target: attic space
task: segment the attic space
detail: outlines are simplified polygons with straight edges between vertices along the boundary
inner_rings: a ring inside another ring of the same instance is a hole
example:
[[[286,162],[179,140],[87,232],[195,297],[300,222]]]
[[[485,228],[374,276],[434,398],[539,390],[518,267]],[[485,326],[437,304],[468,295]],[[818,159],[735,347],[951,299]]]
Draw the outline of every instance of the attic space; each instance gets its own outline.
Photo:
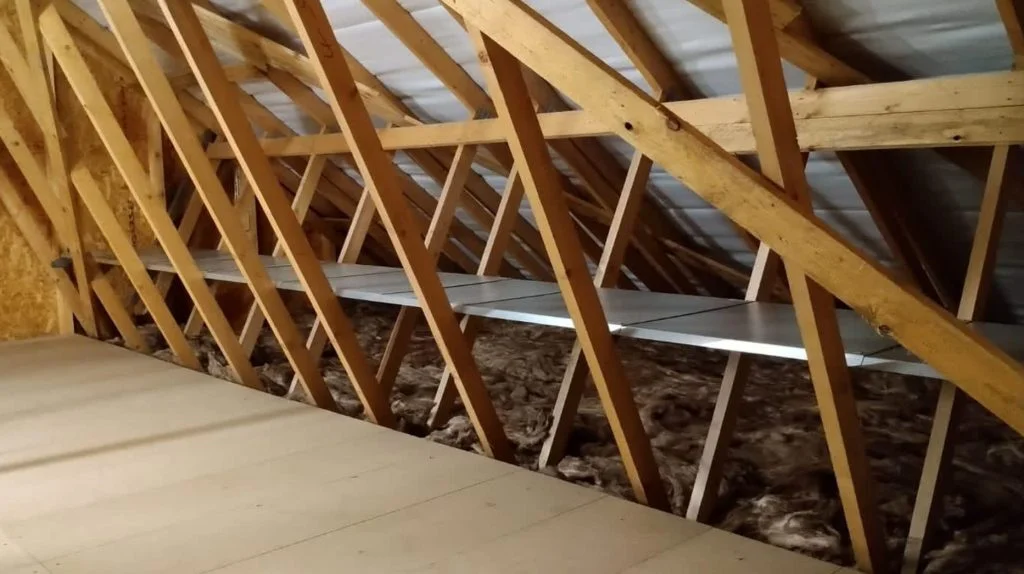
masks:
[[[0,573],[150,572],[563,572],[1024,573],[1024,160],[1024,0],[0,0],[0,493]]]

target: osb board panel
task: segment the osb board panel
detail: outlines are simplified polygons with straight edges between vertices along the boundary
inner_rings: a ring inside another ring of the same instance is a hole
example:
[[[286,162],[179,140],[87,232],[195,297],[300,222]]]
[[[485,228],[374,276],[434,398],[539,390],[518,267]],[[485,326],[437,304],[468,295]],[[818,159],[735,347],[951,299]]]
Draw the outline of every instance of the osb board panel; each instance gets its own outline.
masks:
[[[54,334],[59,330],[60,304],[56,291],[45,267],[28,248],[8,214],[0,208],[0,341]],[[154,237],[70,88],[62,76],[58,73],[56,82],[58,125],[69,167],[81,161],[89,166],[122,225],[137,246],[152,245]],[[146,110],[145,97],[135,88],[125,87],[99,63],[90,62],[90,66],[107,98],[118,114],[119,120],[144,161],[147,153],[144,114]],[[44,156],[41,135],[9,77],[0,68],[0,100],[41,160]],[[106,249],[106,241],[80,202],[76,200],[76,211],[86,251]],[[42,221],[46,218],[9,156],[4,151],[0,156],[0,165],[11,177],[19,191]],[[14,2],[0,8],[0,21],[21,41],[20,32],[14,12]],[[131,293],[131,288],[115,273],[115,285],[125,298]]]
[[[57,333],[60,307],[56,291],[45,269],[25,242],[7,212],[0,208],[0,341],[26,338],[47,334]],[[1,167],[10,173],[9,158],[0,157]],[[5,89],[0,82],[0,90]]]
[[[45,269],[22,238],[18,229],[6,211],[0,208],[0,340],[17,339],[53,333],[59,331],[58,316],[60,308],[55,289]],[[42,152],[41,136],[22,101],[15,96],[16,92],[8,75],[0,67],[0,104],[13,118],[16,126],[25,136],[31,149]],[[41,221],[46,221],[13,161],[4,148],[0,154],[0,167],[9,175],[16,190],[34,209]],[[0,21],[20,39],[13,3],[0,4]]]

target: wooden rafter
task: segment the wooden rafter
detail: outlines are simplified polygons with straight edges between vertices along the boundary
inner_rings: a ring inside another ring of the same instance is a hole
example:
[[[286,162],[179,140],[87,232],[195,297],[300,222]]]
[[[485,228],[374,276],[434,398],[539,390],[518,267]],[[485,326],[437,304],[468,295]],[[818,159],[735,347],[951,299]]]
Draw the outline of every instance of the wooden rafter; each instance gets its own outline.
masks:
[[[948,308],[952,308],[954,304],[932,251],[928,249],[920,229],[921,222],[912,214],[908,214],[908,204],[903,192],[905,186],[893,161],[887,158],[880,151],[863,151],[859,152],[837,152],[836,155],[897,263],[909,273],[910,277],[925,293]]]
[[[341,264],[351,264],[357,261],[373,224],[376,213],[376,205],[369,190],[363,190],[362,194],[353,214],[337,260]],[[314,357],[320,357],[326,345],[327,336],[321,323],[318,318],[314,323],[305,343]],[[289,393],[293,392],[299,382],[294,377],[290,386]],[[378,374],[378,384],[383,378]]]
[[[396,0],[363,0],[365,4],[420,61],[459,99],[472,117],[484,117],[493,115],[493,103],[488,95],[469,75]],[[493,223],[493,214],[499,201],[493,189],[476,172],[470,172],[466,182],[468,193],[465,208],[480,226],[488,227]],[[410,153],[410,158],[442,186],[454,165],[447,153]],[[481,161],[489,153],[495,162],[480,162],[506,175],[511,169],[509,153],[503,146],[487,146],[475,155]],[[510,246],[510,255],[538,277],[547,278],[549,274],[543,262],[538,262],[516,242]],[[542,251],[539,235],[529,222],[520,216],[517,221],[516,233],[533,250]]]
[[[493,104],[488,96],[437,42],[394,0],[364,0],[364,2],[384,23],[464,104],[470,113],[477,116],[493,114]],[[647,242],[639,249],[641,257],[633,258],[634,271],[650,287],[660,290],[680,290],[679,283],[686,283],[677,276],[666,275],[666,268],[672,267],[653,242]],[[602,179],[594,175],[600,170],[595,170],[592,160],[572,142],[558,142],[561,146],[563,157],[576,173],[589,185],[604,185]],[[506,173],[509,168],[507,150],[491,148],[491,152],[505,167]],[[571,191],[575,186],[568,178],[562,177],[562,186]],[[515,252],[517,245],[513,243],[512,248],[517,259],[522,259],[522,255]],[[594,233],[593,222],[579,222],[589,227]],[[617,162],[612,157],[606,157],[605,162]],[[530,245],[539,250],[540,244],[535,242]],[[610,190],[610,196],[617,196],[616,191]],[[543,107],[545,102],[539,101]]]
[[[326,93],[338,123],[353,149],[353,155],[368,185],[368,189],[385,224],[444,358],[455,373],[460,392],[485,451],[498,459],[511,460],[512,452],[466,341],[463,337],[437,274],[430,264],[426,249],[420,237],[409,232],[416,229],[412,224],[411,216],[400,195],[396,169],[382,148],[365,107],[356,95],[355,83],[319,2],[285,0],[286,7],[310,58],[311,63]]]
[[[923,240],[922,222],[911,217],[902,224],[897,223],[907,211],[899,198],[890,197],[893,189],[901,189],[899,167],[876,154],[855,154],[839,151],[837,156],[867,208],[887,245],[897,259],[910,272],[911,276],[924,291],[948,308],[952,308],[955,302],[944,282],[940,268],[942,261]],[[815,40],[812,28],[796,0],[768,0],[773,16],[772,23],[782,57],[807,73],[815,85],[822,83],[832,86],[860,84],[871,82],[871,78],[831,54]],[[723,0],[692,0],[691,3],[724,22],[722,8]],[[968,163],[968,158],[940,150],[950,160],[963,164]]]
[[[103,234],[125,273],[149,311],[154,322],[180,363],[189,368],[202,371],[202,366],[181,329],[150,276],[148,271],[133,246],[130,237],[125,233],[94,178],[86,167],[79,165],[72,172],[75,188]]]
[[[628,6],[610,0],[588,0],[588,4],[633,62],[653,89],[656,97],[660,100],[670,97],[690,97],[692,93],[640,24]],[[596,279],[599,287],[607,287],[613,284],[623,257],[625,246],[622,242],[631,232],[633,221],[639,214],[651,162],[639,152],[634,157],[611,229]],[[563,457],[578,406],[588,374],[578,342],[573,349],[556,399],[551,428],[542,448],[539,460],[540,467],[553,466]],[[750,237],[746,231],[737,227],[741,238]]]
[[[967,399],[954,384],[945,381],[940,390],[908,534],[901,570],[903,574],[916,574],[921,570],[923,555],[931,548],[936,522],[942,510],[942,502],[948,483],[949,467],[952,459],[957,425]],[[1019,150],[1003,145],[994,148],[984,189],[978,220],[956,317],[968,322],[981,319],[991,288],[1000,236],[1010,187],[1016,185],[1013,170],[1019,173],[1020,161]],[[1024,62],[1024,5],[1018,0],[995,0],[1014,58],[1014,68],[1019,68]]]
[[[924,554],[930,549],[936,521],[941,513],[943,497],[950,470],[957,424],[967,397],[952,383],[944,382],[939,395],[908,534],[902,568],[903,574],[918,574]],[[989,178],[986,183],[957,315],[963,321],[970,322],[981,318],[991,287],[997,252],[1010,186],[1014,185],[1014,172],[1019,171],[1020,157],[1016,150],[1007,146],[999,146],[994,149]]]
[[[52,190],[53,208],[62,212],[60,217],[51,219],[64,248],[71,259],[80,304],[74,306],[81,310],[79,321],[86,333],[93,337],[97,334],[91,299],[88,272],[82,249],[80,232],[69,186],[60,135],[55,118],[55,106],[34,21],[32,3],[19,0],[17,6],[25,47],[25,58],[5,24],[0,23],[0,60],[21,96],[23,102],[30,111],[42,136],[46,161],[37,167],[46,175],[40,181],[30,181],[30,185],[38,196],[44,185]],[[22,171],[35,169],[21,157],[32,152],[26,149],[11,152]],[[0,135],[10,150],[12,143],[10,139],[14,124],[10,123]],[[71,325],[64,323],[61,329],[68,333]],[[3,121],[6,125],[10,121],[4,117]]]
[[[803,34],[794,31],[790,27],[800,16],[800,8],[796,3],[788,0],[771,0],[773,17],[771,21],[781,56],[809,74],[832,86],[838,86],[871,82],[870,78],[826,51]],[[724,0],[686,0],[717,19],[725,22]]]
[[[251,370],[247,357],[202,278],[202,274],[188,253],[186,246],[161,205],[158,211],[150,218],[151,226],[155,220],[154,230],[164,235],[161,241],[173,263],[176,258],[181,264],[175,266],[183,282],[190,291],[215,337],[226,328],[230,335],[230,353],[224,352],[232,362],[243,362]],[[154,78],[166,79],[148,50],[139,48],[147,44],[127,4],[112,2],[104,6],[109,22],[116,31],[123,26],[129,38],[119,37],[118,42],[130,47],[125,53],[147,84]],[[230,203],[211,164],[202,159],[196,164],[209,170],[205,180],[197,180],[196,188],[224,236],[236,238],[241,236],[241,228],[232,217],[222,217],[230,208]],[[150,101],[160,117],[169,138],[181,154],[181,142],[188,142],[190,137],[196,149],[195,154],[202,155],[202,149],[191,130],[173,95],[157,92],[150,92]],[[127,182],[136,181],[135,187],[140,189],[146,186],[141,180],[148,179],[124,136],[104,118],[93,123],[107,132],[107,143]],[[234,245],[232,251],[238,261],[255,261],[255,265],[238,265],[249,275],[262,274],[267,285],[271,285],[263,299],[277,299],[277,309],[272,308],[268,315],[276,318],[272,325],[284,325],[291,322],[283,303],[266,276],[266,272],[255,258],[255,253],[248,246]],[[48,9],[41,20],[41,25],[51,44],[58,43],[60,49],[54,51],[69,58],[77,53],[67,32],[58,15]],[[81,62],[70,61],[65,66],[70,80],[73,73],[78,75],[79,97],[91,103],[92,113],[105,112],[103,117],[114,117],[104,102],[92,102],[95,81]],[[312,394],[317,404],[325,408],[336,408],[334,402],[310,360],[308,369],[300,357],[297,362],[292,362],[298,372],[303,372],[305,382],[315,388],[318,380],[324,392]],[[289,358],[293,357],[288,340],[275,329]],[[292,322],[291,327],[295,333],[292,337],[302,340]],[[259,386],[258,377],[253,372],[254,386]],[[179,116],[170,116],[176,110]],[[289,327],[283,326],[286,334]],[[169,116],[175,123],[168,121]]]
[[[241,58],[257,69],[264,70],[271,66],[285,70],[297,76],[310,85],[318,85],[316,77],[307,59],[286,48],[278,43],[238,25],[206,6],[196,5],[197,15],[215,47]],[[361,94],[375,114],[384,119],[403,125],[416,125],[420,122],[402,111],[400,102],[381,89],[378,82],[368,72],[360,75],[357,84]],[[133,0],[133,6],[147,17],[158,19],[163,16],[149,0]],[[346,60],[355,60],[346,53]]]
[[[366,0],[366,4],[393,32],[463,103],[472,115],[493,114],[493,107],[489,97],[472,79],[397,2],[390,0]],[[438,172],[445,170],[437,158],[429,155],[414,158],[427,173],[443,184],[442,198],[456,198],[460,195],[450,187],[456,183],[460,188],[466,186],[471,178],[476,178],[463,206],[480,225],[492,224],[494,217],[484,203],[494,195],[493,190],[471,170],[472,160],[478,156],[475,146],[460,146],[443,179]],[[378,379],[386,391],[391,389],[418,319],[421,315],[418,308],[403,308],[393,329],[378,371]],[[278,75],[275,83],[299,96],[303,106],[325,122],[330,114],[329,107],[307,88]],[[430,232],[437,229],[437,222],[445,220],[446,210],[456,207],[438,200],[428,232],[428,250],[433,254],[445,239],[446,233],[438,235]],[[545,267],[536,263],[532,255],[514,241],[511,246],[512,254],[524,267],[542,278],[548,277]],[[520,228],[526,231],[533,229],[520,217]],[[461,222],[448,220],[445,224],[445,229],[453,223],[460,228]],[[501,150],[495,150],[496,155],[501,155]]]
[[[306,220],[318,185],[328,160],[327,156],[313,156],[309,161],[293,197],[291,206],[300,224]],[[257,304],[253,304],[247,313],[245,323],[239,335],[244,349],[251,354],[254,350],[260,334],[265,324],[266,318]],[[284,247],[280,241],[276,241],[271,255],[279,257],[284,255]]]
[[[617,281],[632,231],[639,215],[652,164],[649,158],[638,152],[633,156],[625,186],[612,220],[602,256],[593,280],[598,288],[613,287]],[[557,463],[563,456],[578,406],[590,373],[584,358],[582,342],[578,339],[573,347],[554,407],[551,428],[542,448],[538,464],[543,468]]]
[[[308,63],[307,58],[279,44],[212,13],[209,6],[199,10],[200,17],[206,25],[211,22],[223,32],[237,37],[225,49],[260,66],[269,76],[272,71],[284,72],[305,84],[308,76],[302,71]],[[419,125],[423,123],[419,118],[353,57],[342,48],[347,62],[365,94],[379,96],[390,109],[398,111],[403,117],[391,120],[398,125]],[[443,183],[451,164],[450,155],[441,150],[408,153],[410,158],[439,183]],[[478,174],[471,173],[469,186],[473,200],[497,203],[494,192]],[[531,247],[540,248],[539,238],[526,219],[520,217],[516,230]],[[282,4],[279,0],[266,3],[269,10],[288,27],[293,29]],[[326,105],[314,94],[295,102],[299,105],[317,106],[321,109]],[[477,157],[482,165],[501,171],[503,167],[481,153]],[[533,264],[527,253],[515,245],[512,253],[520,259],[525,259],[527,268]],[[470,215],[479,222],[488,218],[485,213],[470,209]],[[420,187],[402,173],[405,185],[414,190]],[[466,238],[464,226],[460,221],[456,221],[456,232]],[[263,66],[260,51],[272,54],[265,59],[270,64]],[[391,118],[393,114],[383,113],[382,117]],[[472,208],[475,204],[469,203],[467,207]],[[314,80],[308,84],[317,85]]]
[[[370,419],[384,425],[394,424],[389,404],[380,392],[350,321],[343,311],[267,159],[259,150],[253,133],[237,99],[238,88],[229,82],[190,3],[172,1],[159,2],[181,48],[222,128],[224,136],[235,149],[242,169],[314,309],[327,328],[328,335]],[[284,332],[274,328],[283,346],[288,346],[295,357],[301,357],[303,367],[319,374],[315,361],[302,344],[302,339],[253,248],[239,233],[235,221],[228,225],[221,221],[221,232],[258,299],[273,300],[273,308],[261,303],[270,324],[281,323],[288,325]],[[155,106],[164,114],[165,128],[169,136],[178,139],[179,153],[197,181],[197,187],[214,184],[215,175],[203,159],[197,141],[180,130],[184,113],[173,101],[173,92],[164,75],[149,62],[136,66],[136,71]],[[306,389],[317,403],[335,404],[322,378],[304,375]],[[133,27],[125,17],[122,21],[135,37],[141,36],[141,28]],[[231,219],[228,211],[220,209],[221,219]],[[207,202],[212,215],[218,212],[215,205]],[[211,193],[226,201],[226,193]],[[166,103],[162,106],[157,104],[157,97]],[[112,0],[107,5],[118,4]]]
[[[1024,407],[1018,399],[1024,395],[1024,367],[921,295],[902,286],[890,273],[821,223],[807,215],[775,185],[735,159],[690,124],[631,85],[519,1],[508,0],[442,0],[512,53],[584,108],[608,129],[621,136],[734,220],[839,297],[883,333],[889,334],[1018,431],[1024,431]]]
[[[128,188],[182,281],[210,328],[211,333],[235,374],[245,385],[255,388],[262,388],[259,377],[243,352],[231,327],[203,279],[202,274],[166,211],[165,206],[154,202],[148,175],[103,95],[63,21],[54,8],[49,7],[39,17],[40,30],[89,118],[126,183]]]
[[[807,354],[807,359],[850,537],[857,566],[866,573],[885,569],[885,543],[874,497],[874,490],[848,368],[832,295],[806,276],[798,266],[784,259],[797,320]],[[747,95],[762,172],[793,198],[808,217],[814,217],[809,187],[804,173],[806,158],[801,157],[786,91],[785,80],[771,21],[767,0],[724,0],[723,4],[732,38],[744,91]]]
[[[487,94],[462,67],[458,65],[436,41],[402,6],[397,0],[363,0],[363,4],[413,52],[417,57],[463,104],[466,108],[476,114],[486,114],[493,111],[493,104]]]
[[[491,276],[497,273],[502,258],[501,254],[507,249],[508,244],[512,241],[512,229],[516,220],[516,215],[524,193],[523,184],[517,169],[514,167],[508,178],[488,239],[477,273],[481,276]],[[428,421],[429,427],[436,428],[448,421],[457,394],[453,382],[453,373],[447,366],[440,380]],[[471,345],[475,340],[482,321],[480,317],[466,315],[461,319],[460,328]]]
[[[125,347],[146,354],[150,354],[154,351],[149,347],[137,327],[131,314],[107,277],[102,275],[94,277],[91,283],[94,294],[122,337]]]
[[[448,235],[457,208],[477,151],[476,146],[460,146],[456,152],[452,168],[445,183],[425,238],[427,253],[431,263],[435,264]],[[394,325],[378,369],[378,380],[388,394],[392,389],[399,370],[402,359],[406,355],[416,324],[423,314],[418,307],[403,307]]]
[[[503,48],[478,32],[469,24],[468,29],[476,47],[486,56],[483,67],[499,115],[507,131],[511,150],[533,212],[536,218],[562,294],[579,337],[635,495],[642,502],[658,507],[667,507],[667,499],[651,446],[640,419],[625,372],[619,359],[596,289],[590,279],[582,249],[571,222],[567,204],[558,191],[559,178],[546,148],[533,105],[517,60]]]

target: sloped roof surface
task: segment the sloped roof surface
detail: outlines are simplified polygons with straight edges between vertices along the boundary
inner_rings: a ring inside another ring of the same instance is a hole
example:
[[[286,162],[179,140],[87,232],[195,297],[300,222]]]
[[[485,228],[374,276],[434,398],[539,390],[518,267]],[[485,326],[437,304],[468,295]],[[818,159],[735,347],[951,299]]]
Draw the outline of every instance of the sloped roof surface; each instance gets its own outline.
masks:
[[[880,81],[1006,70],[1012,66],[1012,53],[993,1],[985,0],[801,0],[820,41],[834,53]],[[450,91],[358,0],[324,0],[339,40],[356,58],[426,121],[466,120],[468,112]],[[952,282],[958,284],[965,267],[983,184],[931,151],[890,151],[905,186],[887,192],[905,194],[927,233],[925,239],[947,258]],[[684,0],[630,0],[631,7],[667,56],[701,96],[722,96],[742,92],[727,27]],[[818,215],[861,247],[885,261],[892,259],[878,230],[834,153],[813,153],[807,169]],[[698,240],[721,247],[742,264],[749,264],[753,257],[724,218],[676,180],[656,169],[651,178],[652,190]],[[528,0],[532,6],[591,51],[645,90],[649,87],[583,0]],[[1024,213],[1011,204],[1001,242],[995,294],[990,300],[990,315],[1004,322],[1024,321]],[[481,86],[484,80],[465,32],[436,0],[402,0],[402,5]],[[267,82],[249,83],[244,87],[298,131],[311,134],[320,128],[301,116],[289,99]],[[297,44],[269,14],[249,0],[222,0],[214,2],[238,19],[288,44]],[[438,192],[436,183],[399,154],[398,163],[429,191]],[[785,64],[786,78],[792,90],[805,86],[803,72]],[[607,142],[627,161],[629,146],[609,138]],[[80,5],[103,21],[94,0],[79,0]],[[498,191],[503,187],[502,177],[483,171]]]

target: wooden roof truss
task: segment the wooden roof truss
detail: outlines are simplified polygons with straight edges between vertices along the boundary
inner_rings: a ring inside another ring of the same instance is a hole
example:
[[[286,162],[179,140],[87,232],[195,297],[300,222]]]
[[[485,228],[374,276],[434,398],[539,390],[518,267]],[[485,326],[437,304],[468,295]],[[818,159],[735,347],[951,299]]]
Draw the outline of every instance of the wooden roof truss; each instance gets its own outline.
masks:
[[[99,0],[110,32],[68,0],[57,0],[41,10],[32,0],[16,0],[23,46],[0,25],[0,59],[44,137],[44,153],[36,155],[0,105],[0,138],[50,221],[54,238],[16,193],[0,193],[0,200],[39,259],[50,271],[67,309],[61,329],[72,332],[71,316],[90,336],[97,336],[94,296],[130,348],[149,352],[127,306],[81,246],[81,217],[93,217],[146,310],[183,366],[202,368],[186,338],[206,325],[240,384],[262,386],[249,358],[264,324],[271,328],[295,372],[295,382],[321,408],[338,410],[317,363],[328,342],[336,351],[371,421],[391,426],[390,392],[418,320],[425,317],[446,362],[430,424],[446,422],[457,397],[464,403],[486,453],[507,461],[514,455],[471,353],[480,318],[455,315],[439,279],[438,268],[557,281],[577,334],[539,464],[558,464],[586,382],[593,379],[638,501],[665,508],[666,494],[596,289],[613,287],[708,295],[735,295],[742,286],[749,301],[790,300],[796,311],[857,563],[865,572],[886,568],[885,544],[835,312],[837,298],[945,376],[904,561],[905,572],[916,571],[939,501],[957,414],[970,396],[1018,431],[1024,430],[1024,367],[964,324],[979,317],[989,286],[1003,211],[1020,186],[1009,174],[1019,161],[1014,145],[1024,139],[1024,75],[1012,72],[874,84],[869,76],[823,49],[796,0],[688,0],[729,27],[743,83],[743,97],[704,98],[673,67],[626,2],[587,0],[591,9],[652,88],[653,95],[641,91],[519,0],[440,0],[470,36],[488,82],[480,86],[396,0],[362,0],[384,25],[450,90],[467,111],[465,121],[438,123],[420,118],[337,42],[322,6],[314,0],[264,0],[267,9],[300,38],[304,54],[230,20],[205,0]],[[986,180],[980,217],[957,315],[941,264],[899,193],[901,176],[884,149],[996,146],[987,167],[962,150],[941,152]],[[369,261],[402,265],[420,304],[402,309],[376,374],[324,274],[307,233],[328,234],[338,263]],[[55,65],[63,73],[176,271],[152,277],[86,165],[67,166],[62,153],[49,73]],[[834,150],[900,267],[887,270],[815,218],[804,172],[808,152]],[[653,166],[660,166],[727,216],[756,259],[746,271],[695,240],[646,193]],[[734,352],[728,360],[687,516],[706,521],[714,505],[751,358]],[[236,333],[189,250],[204,211],[253,294],[242,329]],[[266,269],[239,210],[255,213],[257,204],[274,231],[272,255],[286,257],[303,285],[317,322],[304,338]],[[123,82],[141,87],[152,106],[148,162],[139,160],[86,62],[101,62]],[[239,85],[268,80],[321,128],[317,135],[299,135]],[[166,198],[161,143],[166,137],[193,184]],[[1024,33],[1014,0],[996,0],[1018,62],[1024,59]],[[165,301],[177,276],[195,307],[183,329]],[[399,150],[442,187],[437,198],[394,164]],[[635,148],[628,167],[622,166],[596,136],[618,136]],[[807,73],[807,90],[787,91],[782,74],[783,58]],[[147,45],[157,46],[178,68],[165,71]],[[507,177],[503,191],[489,186],[482,170]],[[760,174],[738,160],[736,154],[758,154]],[[238,188],[225,187],[223,169],[237,170]],[[518,212],[525,196],[536,223]],[[567,165],[574,178],[555,169],[555,155]],[[66,254],[71,269],[49,264]],[[218,50],[242,62],[223,65]],[[0,171],[0,188],[12,188],[8,175]],[[72,189],[86,210],[73,209]],[[333,234],[339,217],[346,233]]]

